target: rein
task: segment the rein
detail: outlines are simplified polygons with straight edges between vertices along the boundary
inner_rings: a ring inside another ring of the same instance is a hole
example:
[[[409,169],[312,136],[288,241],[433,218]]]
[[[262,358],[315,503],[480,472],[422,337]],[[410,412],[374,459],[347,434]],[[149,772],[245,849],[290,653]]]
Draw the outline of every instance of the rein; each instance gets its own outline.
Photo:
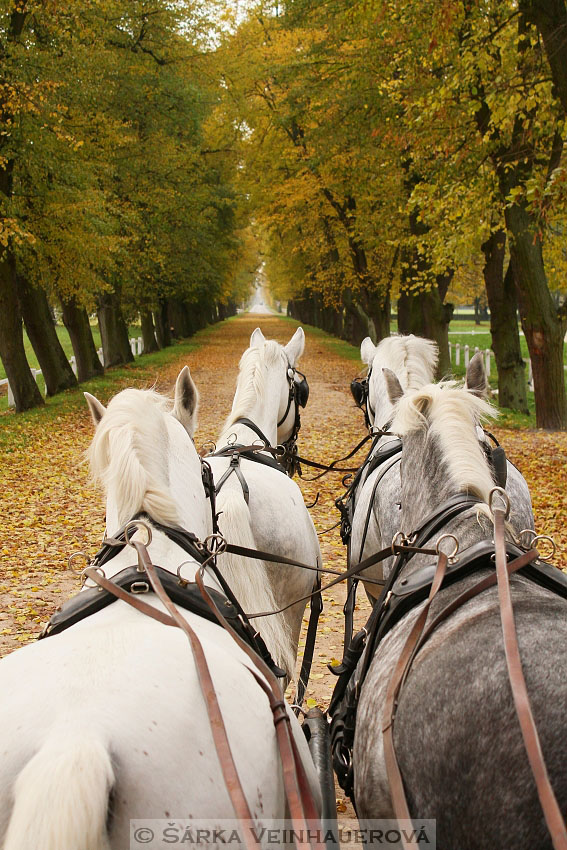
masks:
[[[511,598],[509,576],[539,558],[538,550],[532,549],[508,563],[505,539],[505,521],[509,512],[509,500],[503,488],[493,488],[489,503],[492,510],[494,531],[495,571],[461,594],[442,610],[425,630],[426,623],[431,604],[442,585],[449,559],[442,551],[439,556],[432,585],[425,605],[413,624],[389,681],[385,698],[383,733],[385,765],[394,812],[397,819],[412,821],[394,745],[394,724],[401,691],[417,654],[440,623],[461,606],[488,588],[497,584],[500,614],[508,675],[515,707],[527,755],[545,820],[555,850],[567,850],[567,830],[548,775],[523,673]],[[417,850],[418,845],[402,831],[401,836],[405,850]],[[506,509],[492,506],[493,496],[498,493],[505,501]]]
[[[101,576],[96,569],[88,568],[86,573],[93,581],[142,613],[162,623],[180,628],[189,640],[208,715],[216,751],[227,789],[236,815],[240,822],[247,850],[257,850],[257,838],[251,825],[253,819],[236,768],[214,685],[202,645],[197,635],[169,598],[151,561],[146,545],[137,540],[128,540],[138,554],[138,570],[146,576],[153,590],[166,608],[166,614],[129,595]],[[213,540],[207,560],[201,560],[201,567],[196,576],[196,582],[203,598],[219,622],[251,660],[256,670],[251,671],[257,682],[268,696],[282,762],[284,786],[297,846],[301,850],[320,847],[319,842],[305,839],[310,821],[318,823],[318,814],[301,759],[292,736],[289,718],[278,681],[271,670],[228,624],[202,582],[202,573],[208,561],[214,560],[217,550]]]

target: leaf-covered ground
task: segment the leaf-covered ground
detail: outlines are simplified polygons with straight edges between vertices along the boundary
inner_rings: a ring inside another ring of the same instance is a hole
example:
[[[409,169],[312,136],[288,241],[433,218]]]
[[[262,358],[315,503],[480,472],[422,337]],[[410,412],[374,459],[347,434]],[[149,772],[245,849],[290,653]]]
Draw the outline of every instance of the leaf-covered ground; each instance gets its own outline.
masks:
[[[3,523],[0,538],[0,654],[4,654],[33,639],[56,606],[79,588],[78,574],[67,567],[67,558],[78,549],[94,555],[104,531],[104,506],[101,496],[91,487],[83,457],[92,435],[90,418],[78,392],[62,403],[22,418],[11,413],[0,417],[0,514]],[[196,446],[216,437],[232,403],[240,354],[247,347],[251,331],[259,324],[267,337],[288,342],[296,323],[278,317],[249,315],[226,322],[199,336],[188,355],[187,348],[172,349],[159,368],[134,368],[89,390],[100,395],[102,402],[125,385],[148,386],[155,382],[160,390],[170,389],[181,366],[188,362],[201,394],[200,421]],[[346,454],[364,434],[363,419],[351,399],[348,385],[360,366],[353,350],[317,331],[307,331],[306,352],[301,364],[312,388],[308,405],[303,413],[299,447],[302,455],[326,462]],[[567,464],[567,434],[494,428],[499,440],[504,444],[508,455],[520,468],[530,484],[538,531],[554,536],[559,550],[554,562],[567,567],[565,472]],[[333,658],[341,658],[343,587],[324,594],[325,608],[321,619],[308,698],[311,703],[327,707],[335,679],[326,667]],[[339,517],[333,501],[341,493],[340,475],[334,474],[313,483],[300,481],[308,505],[320,494],[311,512],[318,532],[334,525]],[[325,566],[344,568],[346,558],[337,529],[320,537]],[[368,616],[369,606],[361,592],[356,616],[360,623]]]

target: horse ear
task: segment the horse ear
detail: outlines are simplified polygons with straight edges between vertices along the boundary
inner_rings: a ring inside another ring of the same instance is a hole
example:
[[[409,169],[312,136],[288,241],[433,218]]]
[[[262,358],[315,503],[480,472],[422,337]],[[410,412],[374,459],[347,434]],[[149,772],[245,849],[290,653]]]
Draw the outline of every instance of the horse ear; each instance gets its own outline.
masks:
[[[83,392],[90,411],[93,423],[95,427],[98,425],[106,411],[106,409],[99,400],[88,392]]]
[[[199,399],[199,395],[190,373],[188,366],[185,366],[179,374],[176,383],[175,390],[173,414],[192,437],[197,426],[197,411]]]
[[[305,335],[302,327],[298,327],[292,338],[285,347],[285,351],[290,364],[293,368],[297,363],[304,352],[305,342]]]
[[[386,384],[387,389],[390,400],[393,405],[404,395],[404,392],[400,382],[394,372],[387,368],[383,368],[382,371]]]
[[[251,334],[250,343],[250,347],[259,347],[265,343],[265,338],[260,328],[256,328]]]
[[[486,399],[489,395],[489,387],[486,375],[483,356],[481,352],[477,352],[471,359],[467,368],[465,386],[471,393],[480,398]]]
[[[361,357],[362,361],[368,365],[372,364],[374,357],[376,353],[376,347],[372,341],[370,337],[366,337],[361,344]]]

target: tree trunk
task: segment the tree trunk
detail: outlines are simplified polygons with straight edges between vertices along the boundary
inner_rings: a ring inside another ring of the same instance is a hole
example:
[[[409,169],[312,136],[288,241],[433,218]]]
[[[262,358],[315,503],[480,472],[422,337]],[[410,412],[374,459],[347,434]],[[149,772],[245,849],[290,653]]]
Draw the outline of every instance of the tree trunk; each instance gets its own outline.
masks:
[[[194,331],[191,325],[188,308],[186,304],[178,299],[170,298],[168,301],[168,320],[173,338],[182,339],[191,336]]]
[[[17,275],[19,301],[27,333],[36,354],[45,382],[48,395],[53,395],[78,384],[70,364],[58,338],[53,322],[50,308],[44,289],[31,287],[23,275]]]
[[[159,350],[154,328],[154,322],[152,312],[148,310],[141,312],[141,330],[143,341],[143,351],[145,354],[154,352]]]
[[[66,302],[62,301],[62,315],[65,326],[69,334],[75,357],[78,381],[82,382],[104,373],[104,366],[100,362],[93,338],[88,315],[86,309],[78,306],[74,298]]]
[[[363,302],[366,311],[372,323],[374,332],[370,334],[373,342],[377,344],[383,339],[390,336],[390,320],[391,316],[390,295],[389,289],[385,294],[378,286],[377,288],[365,289]]]
[[[168,319],[168,308],[167,299],[163,298],[160,301],[160,305],[158,311],[154,313],[154,319],[157,341],[160,349],[170,346],[172,342],[171,331]]]
[[[398,329],[400,333],[408,334],[412,333],[433,340],[437,343],[439,351],[439,359],[436,377],[441,378],[449,374],[451,370],[448,340],[448,330],[454,307],[450,304],[443,304],[438,286],[434,286],[429,290],[416,293],[401,289],[398,304]]]
[[[353,345],[360,346],[362,340],[369,336],[375,336],[374,324],[353,295],[351,289],[346,289],[343,293],[343,302],[345,307],[344,338]]]
[[[103,292],[97,297],[98,307],[97,312],[104,356],[104,363],[106,368],[131,362],[134,360],[129,341],[128,330],[121,311],[119,296],[116,292]]]
[[[323,308],[322,315],[322,327],[327,333],[341,338],[343,331],[343,313],[332,306],[327,306]]]
[[[23,339],[22,320],[16,292],[14,263],[11,247],[7,246],[0,255],[0,355],[14,398],[16,413],[44,404],[44,402],[30,369],[26,356]]]
[[[536,407],[536,423],[538,428],[562,430],[567,429],[567,401],[563,363],[564,334],[566,324],[564,318],[559,316],[548,288],[542,253],[542,247],[537,226],[533,225],[529,213],[519,202],[508,206],[505,210],[506,224],[511,235],[510,254],[517,289],[521,320],[531,359]]]
[[[520,0],[519,7],[525,18],[536,26],[542,37],[556,93],[560,100],[564,111],[567,116],[567,9],[565,0]]]
[[[19,412],[44,403],[27,361],[23,340],[22,321],[16,290],[15,263],[11,239],[6,246],[0,246],[0,354],[14,398],[16,411]],[[0,193],[7,201],[12,198],[14,169],[15,163],[9,149],[7,158],[3,149],[13,144],[11,133],[5,133],[0,139]],[[7,41],[13,41],[19,38],[22,32],[27,12],[25,3],[13,4],[5,34]],[[15,122],[12,107],[8,101],[6,92],[11,91],[8,85],[0,95],[0,112],[3,124],[7,126]]]
[[[490,320],[492,343],[498,375],[498,398],[500,406],[528,414],[525,366],[522,357],[517,317],[517,298],[514,277],[511,264],[509,264],[505,277],[503,272],[506,241],[506,234],[502,229],[494,232],[481,248],[486,259],[483,271],[490,312]]]

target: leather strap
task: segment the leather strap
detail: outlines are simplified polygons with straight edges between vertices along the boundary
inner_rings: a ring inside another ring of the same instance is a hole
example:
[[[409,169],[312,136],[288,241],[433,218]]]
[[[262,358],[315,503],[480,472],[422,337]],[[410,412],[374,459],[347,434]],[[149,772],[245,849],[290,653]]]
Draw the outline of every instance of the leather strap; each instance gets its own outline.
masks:
[[[150,605],[142,600],[139,596],[134,596],[116,584],[110,581],[94,568],[91,567],[84,570],[84,575],[104,589],[140,612],[168,626],[176,626],[177,624],[171,616]]]
[[[274,718],[274,722],[282,764],[285,791],[298,849],[307,850],[312,847],[309,824],[319,824],[319,813],[309,785],[305,770],[291,731],[290,722],[282,692],[278,681],[272,672],[231,627],[215,604],[202,580],[201,571],[196,573],[196,582],[205,600],[215,614],[219,622],[229,633],[259,671],[255,678],[268,697]],[[313,844],[319,850],[324,850],[323,846],[317,839]]]
[[[232,473],[235,473],[241,485],[245,502],[248,506],[249,500],[249,488],[245,478],[240,468],[240,454],[236,452],[232,454],[229,466],[219,481],[215,488],[215,495],[218,495],[223,485]]]
[[[535,781],[540,802],[546,822],[555,850],[567,850],[567,831],[563,817],[549,779],[534,718],[532,712],[522,667],[516,631],[506,564],[505,537],[505,512],[499,508],[493,508],[495,537],[496,569],[502,628],[508,673],[517,714],[521,729],[525,747]]]
[[[311,597],[309,621],[305,643],[302,664],[299,676],[294,703],[299,710],[302,706],[310,674],[317,632],[318,621],[323,608],[320,577],[316,581],[316,591]]]
[[[206,658],[199,638],[186,620],[177,610],[166,593],[157,574],[154,570],[145,545],[132,539],[131,543],[137,551],[140,568],[146,573],[154,591],[169,612],[170,617],[136,598],[129,598],[128,594],[114,586],[94,570],[90,569],[85,572],[90,578],[113,593],[136,609],[163,623],[179,627],[189,639],[199,680],[208,714],[215,747],[227,789],[237,817],[241,824],[242,833],[247,850],[257,850],[257,841],[251,828],[252,816],[236,769],[218,700]]]
[[[388,685],[384,708],[384,721],[383,730],[384,756],[390,791],[395,816],[400,820],[412,821],[404,790],[403,781],[395,752],[393,736],[393,728],[398,696],[415,648],[423,631],[429,611],[430,606],[442,583],[447,565],[447,556],[442,551],[439,556],[434,580],[427,601],[415,621],[403,647]],[[401,831],[402,841],[405,850],[419,847],[412,838],[407,838],[406,831]]]
[[[505,512],[495,507],[494,515],[496,570],[452,600],[424,630],[431,603],[440,588],[446,571],[447,559],[445,555],[440,555],[434,579],[427,602],[412,627],[388,685],[384,709],[384,723],[383,730],[385,762],[394,813],[399,820],[411,820],[400,769],[396,757],[393,737],[394,723],[399,695],[416,655],[441,622],[464,604],[488,588],[497,584],[506,660],[512,693],[526,750],[543,812],[555,850],[567,850],[567,830],[548,776],[522,670],[509,585],[509,575],[524,567],[539,556],[534,548],[508,563],[505,542]],[[418,846],[402,832],[402,840],[405,850],[411,850]]]

